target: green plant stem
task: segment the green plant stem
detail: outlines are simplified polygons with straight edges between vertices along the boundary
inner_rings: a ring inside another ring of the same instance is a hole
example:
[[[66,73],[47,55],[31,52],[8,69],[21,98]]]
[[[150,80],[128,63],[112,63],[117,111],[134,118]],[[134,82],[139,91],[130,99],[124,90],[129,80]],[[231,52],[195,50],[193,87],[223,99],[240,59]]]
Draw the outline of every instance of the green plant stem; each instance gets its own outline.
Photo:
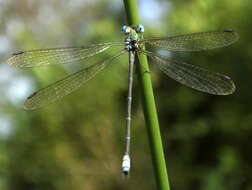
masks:
[[[159,126],[157,114],[154,97],[149,68],[146,56],[142,54],[138,54],[138,61],[136,65],[137,69],[137,73],[140,87],[142,97],[142,101],[147,130],[151,152],[154,169],[154,172],[158,189],[159,190],[170,190],[165,160]],[[130,25],[136,25],[140,23],[138,13],[137,4],[136,0],[124,0],[124,2],[128,23]]]

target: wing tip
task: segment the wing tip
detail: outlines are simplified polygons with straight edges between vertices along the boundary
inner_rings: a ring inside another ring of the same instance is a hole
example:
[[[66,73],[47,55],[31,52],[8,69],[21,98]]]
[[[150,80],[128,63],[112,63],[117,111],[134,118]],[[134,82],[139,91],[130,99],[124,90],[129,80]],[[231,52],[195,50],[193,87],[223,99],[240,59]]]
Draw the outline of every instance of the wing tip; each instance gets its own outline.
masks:
[[[31,106],[27,100],[24,102],[23,109],[27,111],[33,110],[37,109],[35,107]]]
[[[234,93],[236,91],[236,87],[233,81],[231,81],[232,85],[232,87],[229,93],[225,94],[227,95],[230,95]]]
[[[37,109],[37,107],[33,106],[28,103],[27,102],[26,100],[23,106],[23,109],[27,111],[29,111]]]
[[[12,56],[14,56],[19,55],[24,53],[24,51],[18,51],[13,53],[12,52]]]
[[[17,56],[18,56],[26,52],[23,51],[18,51],[11,54],[11,55],[7,60],[7,64],[11,65],[12,66],[17,66],[17,62],[15,62],[16,55]]]
[[[231,33],[231,34],[235,35],[235,41],[239,39],[239,35],[235,30],[231,29],[226,29],[222,31],[226,33]]]
[[[35,92],[33,93],[29,96],[28,96],[26,101],[27,101],[37,94],[39,92]]]
[[[230,77],[226,76],[224,76],[224,80],[225,78],[226,82],[229,82],[229,89],[220,94],[221,95],[229,95],[233,94],[236,90],[236,87],[234,83]]]
[[[236,32],[232,29],[225,29],[224,32]]]
[[[31,98],[35,96],[38,92],[35,92],[33,93],[29,96],[27,98],[24,103],[23,109],[26,110],[35,110],[37,107],[33,105],[32,106]]]

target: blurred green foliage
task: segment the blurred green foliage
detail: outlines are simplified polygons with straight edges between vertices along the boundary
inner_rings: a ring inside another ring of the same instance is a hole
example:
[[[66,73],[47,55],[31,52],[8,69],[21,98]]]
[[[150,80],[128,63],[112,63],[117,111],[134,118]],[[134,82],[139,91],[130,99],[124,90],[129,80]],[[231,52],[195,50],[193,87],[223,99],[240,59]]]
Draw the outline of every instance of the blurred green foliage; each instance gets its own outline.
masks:
[[[126,108],[127,82],[127,55],[117,59],[100,74],[76,92],[52,105],[36,111],[30,112],[22,110],[22,101],[13,101],[16,92],[11,96],[7,88],[22,77],[28,77],[33,87],[29,92],[47,85],[81,68],[81,65],[44,67],[31,69],[22,69],[10,68],[3,64],[0,69],[16,73],[3,82],[0,81],[0,91],[2,95],[0,118],[10,118],[9,133],[0,135],[0,189],[6,190],[41,189],[46,190],[57,189],[66,190],[131,189],[155,189],[155,185],[142,112],[137,81],[134,87],[132,145],[132,171],[130,180],[123,180],[120,173],[121,158],[123,153],[124,131]],[[252,93],[251,88],[252,54],[251,37],[252,21],[252,2],[248,0],[236,1],[220,0],[174,0],[166,1],[156,1],[164,12],[159,19],[157,28],[154,21],[142,20],[146,28],[146,36],[166,36],[170,34],[186,33],[231,28],[236,30],[240,35],[240,41],[230,47],[201,53],[187,54],[171,54],[174,58],[198,65],[211,70],[227,74],[233,78],[238,88],[234,95],[222,97],[204,94],[188,88],[177,83],[153,68],[152,74],[156,99],[170,180],[173,189],[226,190],[252,190],[252,157],[250,144],[252,140]],[[10,43],[9,53],[19,49],[31,49],[64,46],[70,46],[124,40],[119,27],[126,23],[122,2],[109,0],[85,1],[44,1],[12,0],[10,1],[0,1],[0,36],[6,37]],[[92,63],[103,60],[112,53],[108,52],[91,59]],[[149,8],[149,14],[158,14],[159,10]],[[148,4],[150,1],[140,1],[138,5]],[[7,57],[7,51],[0,61]]]

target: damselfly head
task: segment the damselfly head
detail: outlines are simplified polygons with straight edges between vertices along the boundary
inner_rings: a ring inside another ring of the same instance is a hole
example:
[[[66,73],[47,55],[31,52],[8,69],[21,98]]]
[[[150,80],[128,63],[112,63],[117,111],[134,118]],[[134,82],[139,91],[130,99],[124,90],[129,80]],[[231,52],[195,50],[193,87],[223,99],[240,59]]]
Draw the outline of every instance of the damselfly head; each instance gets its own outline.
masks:
[[[132,26],[129,26],[123,25],[121,29],[125,34],[129,34],[131,31],[135,31],[137,33],[143,33],[144,31],[144,26],[141,24],[138,25],[130,27]]]

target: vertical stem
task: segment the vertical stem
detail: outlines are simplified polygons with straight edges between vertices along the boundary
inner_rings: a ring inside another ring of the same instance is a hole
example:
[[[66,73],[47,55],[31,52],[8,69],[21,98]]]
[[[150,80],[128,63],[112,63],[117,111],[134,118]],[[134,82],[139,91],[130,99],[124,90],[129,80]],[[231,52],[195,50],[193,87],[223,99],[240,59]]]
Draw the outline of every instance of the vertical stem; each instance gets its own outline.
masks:
[[[170,190],[167,171],[166,170],[166,165],[163,151],[162,142],[159,126],[157,114],[151,81],[149,69],[146,56],[142,54],[138,54],[138,61],[139,61],[136,65],[137,69],[137,73],[141,91],[143,108],[144,112],[149,141],[154,169],[154,172],[158,189],[159,190]],[[125,9],[129,25],[135,25],[139,24],[139,18],[138,13],[137,4],[136,0],[124,0]]]

